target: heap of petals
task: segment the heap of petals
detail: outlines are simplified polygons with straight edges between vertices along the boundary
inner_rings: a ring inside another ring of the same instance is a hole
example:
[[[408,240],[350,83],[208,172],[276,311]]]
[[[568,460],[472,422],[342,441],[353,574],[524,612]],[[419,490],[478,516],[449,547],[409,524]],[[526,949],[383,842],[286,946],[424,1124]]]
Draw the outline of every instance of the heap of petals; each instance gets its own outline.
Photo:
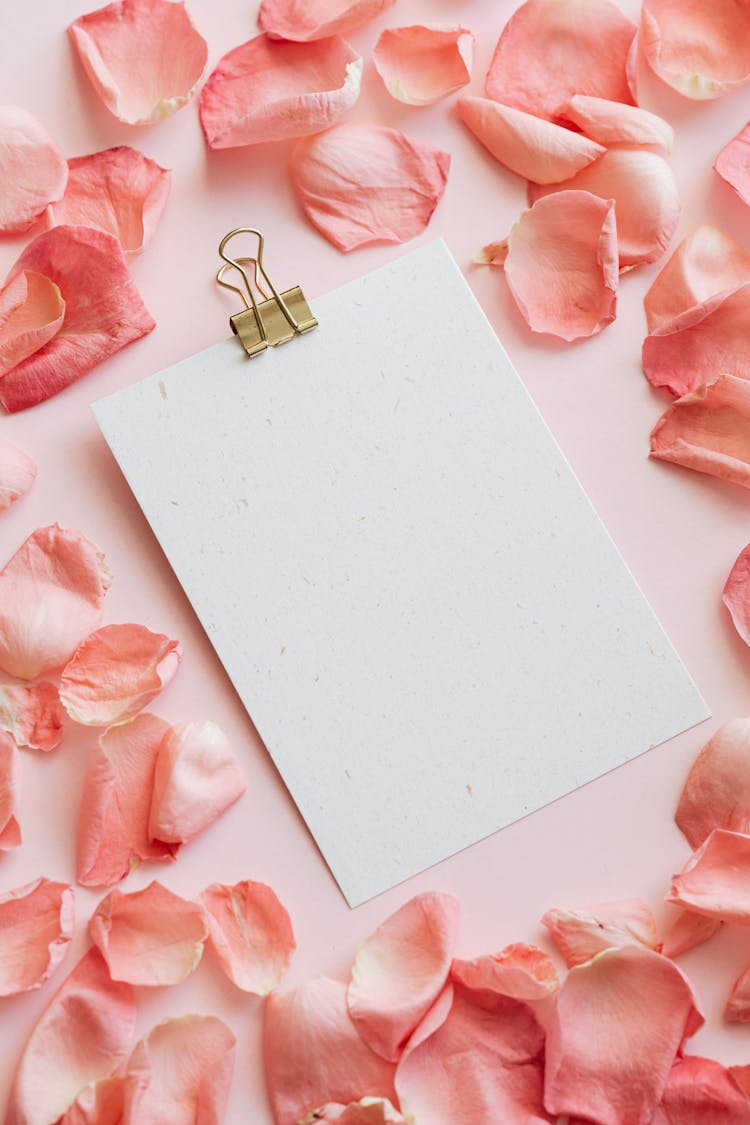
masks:
[[[441,26],[412,25],[384,30],[373,49],[373,62],[388,92],[397,100],[409,105],[430,105],[467,84],[471,79],[474,36],[470,30],[459,25]]]

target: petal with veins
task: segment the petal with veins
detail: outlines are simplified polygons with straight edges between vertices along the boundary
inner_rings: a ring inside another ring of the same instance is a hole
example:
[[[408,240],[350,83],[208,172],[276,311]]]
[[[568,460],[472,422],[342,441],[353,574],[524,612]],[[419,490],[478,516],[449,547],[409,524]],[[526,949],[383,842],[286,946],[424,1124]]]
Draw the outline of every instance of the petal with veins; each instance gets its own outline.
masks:
[[[0,730],[0,852],[10,850],[19,846],[21,842],[21,834],[16,815],[18,800],[18,789],[19,751],[13,739]]]
[[[641,42],[644,56],[655,73],[666,83],[688,98],[709,99],[722,96],[750,79],[750,7],[742,0],[713,0],[709,6],[702,0],[644,0],[642,11]]]
[[[66,952],[73,934],[74,920],[74,889],[69,885],[42,878],[0,895],[0,996],[8,996],[39,988],[55,972]]]
[[[726,182],[732,186],[744,203],[750,205],[750,123],[722,149],[714,165],[715,170]]]
[[[668,153],[672,151],[674,140],[674,130],[664,119],[638,106],[627,105],[620,102],[576,93],[570,100],[564,111],[565,119],[580,128],[586,136],[604,146],[654,145]]]
[[[68,173],[67,163],[59,148],[32,114],[19,107],[7,105],[0,107],[0,150],[2,154],[2,192],[0,196],[0,232],[23,232],[32,226],[50,202],[60,199],[65,189]]]
[[[58,286],[48,278],[31,270],[22,270],[6,283],[0,293],[0,379],[23,360],[34,354],[56,335],[62,325],[66,306]]]
[[[710,939],[722,926],[722,920],[699,915],[683,909],[678,915],[674,922],[665,935],[661,951],[664,956],[675,958]]]
[[[126,1092],[128,1088],[128,1080],[121,1076],[116,1075],[89,1083],[80,1092],[68,1110],[60,1119],[57,1125],[123,1125],[123,1114]]]
[[[705,224],[682,241],[649,289],[644,300],[649,332],[653,333],[668,326],[682,314],[706,302],[720,292],[731,290],[750,282],[750,253],[732,238],[713,227]]]
[[[727,375],[682,397],[672,404],[657,423],[651,435],[651,457],[668,461],[750,488],[750,380]]]
[[[601,903],[579,910],[564,911],[556,909],[548,911],[541,920],[548,930],[564,957],[568,968],[585,963],[603,950],[633,944],[656,950],[659,943],[653,912],[647,903],[641,899],[636,898]]]
[[[650,1125],[750,1125],[750,1101],[730,1071],[714,1060],[689,1056],[677,1060],[671,1071],[662,1101]]]
[[[546,953],[534,946],[519,943],[508,946],[498,954],[482,956],[473,960],[454,960],[451,969],[451,979],[472,990],[484,990],[524,1001],[540,1000],[556,992],[559,988],[559,979],[553,962]]]
[[[198,898],[208,915],[209,945],[216,955],[225,973],[239,989],[259,995],[266,995],[277,986],[288,967],[296,945],[289,915],[271,888],[259,882],[245,881],[231,886],[217,883],[210,885]]]
[[[722,596],[722,600],[729,611],[736,630],[746,644],[750,645],[750,545],[747,545],[735,561],[725,584]]]
[[[0,436],[0,511],[7,509],[30,489],[36,479],[37,469],[36,464],[32,458],[19,448]]]
[[[56,748],[62,740],[64,712],[59,699],[57,688],[52,683],[42,682],[29,686],[18,684],[0,684],[0,728],[11,734],[18,746],[47,752]]]
[[[684,869],[672,878],[672,885],[666,900],[689,910],[725,921],[735,921],[746,924],[750,923],[750,836],[718,828],[712,831],[701,846],[694,852]]]
[[[434,26],[412,25],[387,29],[380,36],[373,50],[373,62],[389,93],[397,100],[410,105],[422,106],[431,104],[459,89],[470,81],[475,36],[471,31],[459,25]]]
[[[293,41],[309,41],[346,33],[378,16],[393,4],[396,0],[304,0],[303,5],[297,0],[262,0],[258,16],[259,26],[272,37]]]

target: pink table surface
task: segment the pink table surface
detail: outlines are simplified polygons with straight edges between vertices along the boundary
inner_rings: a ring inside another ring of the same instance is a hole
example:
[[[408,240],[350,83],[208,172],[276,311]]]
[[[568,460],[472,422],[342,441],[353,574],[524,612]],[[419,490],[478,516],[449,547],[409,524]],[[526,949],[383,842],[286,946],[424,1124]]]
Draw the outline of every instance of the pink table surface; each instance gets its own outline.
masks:
[[[366,57],[362,96],[350,119],[387,123],[444,146],[454,158],[447,191],[423,240],[443,235],[544,415],[713,711],[713,719],[353,911],[348,909],[93,422],[89,403],[225,337],[231,298],[213,284],[218,239],[234,225],[258,225],[267,235],[267,265],[283,286],[302,282],[310,299],[399,255],[405,248],[388,246],[342,255],[305,223],[285,172],[291,144],[271,144],[211,154],[204,146],[195,102],[157,127],[131,128],[114,120],[95,97],[67,41],[64,28],[81,13],[80,0],[6,0],[0,8],[0,103],[17,103],[36,113],[70,156],[130,143],[174,170],[171,197],[157,236],[131,269],[158,327],[63,394],[26,413],[0,419],[0,432],[30,451],[39,462],[39,481],[29,496],[0,518],[0,559],[5,560],[35,527],[52,522],[80,528],[104,549],[115,578],[106,609],[107,622],[135,620],[183,640],[183,669],[153,709],[170,721],[205,717],[219,720],[238,750],[250,782],[247,796],[169,866],[143,865],[121,887],[133,891],[157,877],[179,893],[192,896],[213,880],[261,879],[274,887],[292,914],[298,945],[288,982],[323,974],[345,977],[357,944],[390,912],[419,890],[438,889],[456,894],[463,907],[459,952],[468,957],[521,939],[547,944],[538,919],[549,906],[578,906],[608,898],[643,895],[665,923],[673,910],[661,904],[671,876],[687,859],[688,847],[671,820],[677,795],[695,753],[720,722],[748,712],[750,654],[735,634],[719,599],[733,559],[750,538],[750,498],[743,490],[647,458],[649,431],[667,402],[640,374],[640,344],[646,328],[641,300],[659,266],[644,267],[622,279],[618,321],[603,334],[574,347],[531,336],[509,297],[502,273],[469,265],[481,245],[504,236],[525,202],[525,184],[496,163],[459,124],[451,99],[425,110],[402,106],[386,94],[368,56],[383,26],[459,20],[478,36],[472,92],[479,94],[498,33],[516,4],[473,0],[401,0],[382,19],[349,37]],[[84,760],[97,732],[71,728],[60,751],[48,756],[23,752],[21,818],[24,846],[0,858],[0,891],[42,875],[74,882],[77,811]],[[641,102],[667,118],[678,130],[673,162],[684,201],[679,238],[706,221],[748,240],[750,213],[710,169],[717,152],[747,121],[746,90],[714,103],[690,103],[667,89],[641,67]],[[262,1002],[236,991],[207,957],[193,976],[175,989],[139,990],[139,1034],[163,1017],[196,1011],[223,1016],[238,1037],[238,1059],[227,1122],[270,1123],[261,1059]],[[732,927],[681,960],[703,995],[708,1022],[690,1048],[737,1064],[750,1062],[747,1031],[724,1024],[721,1009],[732,982],[750,958],[750,943],[741,929]],[[76,936],[62,972],[38,992],[0,1002],[0,1105],[4,1102],[21,1044],[60,981],[86,947],[85,923],[101,895],[78,889]],[[192,0],[192,13],[209,44],[209,65],[255,33],[255,4],[238,0]],[[5,239],[0,245],[0,267],[9,268],[26,239]],[[636,19],[638,3],[622,0],[623,10]]]

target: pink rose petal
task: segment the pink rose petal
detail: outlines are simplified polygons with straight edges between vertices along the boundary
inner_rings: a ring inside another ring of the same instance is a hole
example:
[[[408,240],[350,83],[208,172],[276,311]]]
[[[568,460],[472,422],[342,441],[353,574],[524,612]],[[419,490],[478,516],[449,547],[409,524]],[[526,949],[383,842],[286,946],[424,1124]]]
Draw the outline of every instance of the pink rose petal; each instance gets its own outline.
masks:
[[[655,73],[666,83],[688,98],[709,99],[721,96],[750,79],[750,10],[744,0],[713,0],[707,5],[704,0],[644,0],[642,11],[641,42],[644,56]]]
[[[729,184],[734,188],[742,201],[750,206],[750,123],[722,149],[714,165],[716,172]]]
[[[484,990],[524,1001],[540,1000],[555,993],[559,988],[559,980],[554,964],[548,955],[534,946],[520,943],[508,946],[498,954],[482,956],[473,960],[454,960],[451,969],[451,979],[470,990]]]
[[[411,25],[403,27],[390,28],[382,32],[373,50],[373,62],[389,93],[397,100],[410,105],[422,106],[431,104],[461,88],[471,80],[472,57],[475,38],[471,31],[459,25],[432,26]]]
[[[750,380],[727,375],[679,399],[671,405],[657,423],[651,435],[651,457],[672,462],[750,488]]]
[[[540,184],[558,183],[569,179],[603,155],[606,149],[583,135],[523,111],[500,104],[488,98],[465,96],[457,100],[458,111],[462,121],[498,161],[520,176]]]
[[[135,624],[105,626],[88,636],[77,649],[63,671],[60,683],[60,699],[71,718],[83,725],[105,726],[131,718],[150,702],[171,680],[179,667],[182,651],[179,642]]]
[[[222,149],[308,135],[326,129],[337,121],[359,98],[363,59],[339,36],[306,44],[277,41],[261,35],[227,53],[209,77],[200,95],[200,117],[207,143],[211,149]]]
[[[0,669],[18,678],[30,680],[62,666],[80,642],[101,620],[103,600],[111,580],[102,555],[94,544],[78,531],[62,529],[57,524],[34,531],[0,572]]]
[[[179,847],[152,839],[148,829],[157,756],[169,726],[151,714],[140,714],[129,723],[110,728],[100,736],[99,743],[90,753],[85,772],[79,818],[78,845],[78,882],[85,886],[106,886],[120,881],[138,860],[172,860]]]
[[[695,851],[681,873],[674,876],[667,900],[697,913],[727,921],[735,921],[746,924],[750,923],[750,836],[718,828],[712,831],[701,846]]]
[[[540,200],[519,218],[507,239],[507,254],[504,264],[506,279],[520,311],[533,331],[555,335],[567,341],[595,335],[615,319],[616,297],[619,279],[617,235],[613,204],[584,191],[565,191]]]
[[[57,1125],[123,1125],[126,1092],[132,1087],[124,1077],[114,1076],[90,1083],[82,1089],[66,1113],[60,1119]]]
[[[576,93],[570,100],[564,111],[565,119],[579,127],[586,136],[604,146],[654,145],[668,153],[672,151],[674,140],[674,129],[662,118],[637,106],[627,105],[620,102]]]
[[[83,1087],[111,1075],[128,1052],[132,1041],[136,1015],[133,989],[128,985],[110,981],[105,964],[97,950],[89,950],[67,978],[40,1017],[25,1047],[17,1068],[6,1113],[5,1125],[54,1125],[72,1104]]]
[[[295,1125],[313,1109],[334,1101],[346,1105],[360,1098],[365,1090],[370,1096],[387,1098],[396,1103],[393,1084],[394,1066],[372,1052],[359,1036],[347,1010],[346,986],[342,983],[324,978],[307,982],[292,989],[272,991],[265,1001],[264,1051],[268,1091],[276,1125]]]
[[[60,703],[57,688],[51,683],[43,682],[30,686],[15,684],[0,684],[0,728],[11,734],[18,746],[47,752],[56,748],[62,740],[64,711]]]
[[[17,746],[11,737],[0,730],[0,852],[14,849],[21,844],[21,832],[16,816],[18,797],[18,786],[19,754]]]
[[[105,231],[118,239],[125,253],[134,254],[139,253],[154,234],[169,194],[171,172],[130,146],[120,146],[70,160],[68,183],[63,198],[47,210],[48,225],[81,225]]]
[[[78,18],[68,29],[84,68],[96,91],[110,112],[122,121],[133,125],[154,123],[170,116],[187,103],[202,74],[207,60],[207,44],[195,27],[183,3],[172,0],[118,0],[114,3]]]
[[[450,166],[450,156],[444,151],[395,129],[372,125],[346,124],[298,144],[294,149],[291,165],[292,180],[307,217],[328,240],[344,252],[373,243],[395,243],[407,241],[424,231],[444,191]]]
[[[74,929],[74,891],[71,886],[42,878],[0,895],[0,996],[8,996],[39,988],[55,972],[66,952]]]
[[[713,1060],[691,1056],[677,1060],[671,1071],[662,1101],[650,1125],[750,1125],[750,1101],[730,1071]]]
[[[7,509],[30,489],[36,479],[37,469],[36,464],[30,456],[14,445],[0,436],[0,511]]]
[[[737,242],[714,227],[704,225],[682,241],[654,281],[643,300],[650,334],[665,328],[689,310],[703,305],[718,293],[736,288],[750,282],[750,254]]]
[[[748,967],[735,982],[725,1008],[725,1018],[731,1022],[750,1022],[750,967]]]
[[[206,912],[209,929],[209,945],[217,957],[223,970],[238,988],[257,995],[265,995],[277,986],[289,966],[296,945],[289,915],[271,888],[259,882],[245,881],[231,886],[213,883],[198,898]]]
[[[396,1110],[388,1099],[365,1097],[346,1106],[339,1103],[329,1103],[313,1111],[302,1120],[300,1125],[315,1125],[320,1122],[335,1122],[339,1125],[408,1125],[406,1119]]]
[[[503,30],[495,51],[486,81],[486,94],[492,99],[542,117],[553,119],[563,114],[573,94],[584,94],[630,104],[635,101],[631,75],[631,54],[637,29],[610,0],[527,0],[513,14]]]
[[[750,645],[750,544],[742,550],[735,562],[725,584],[722,599],[730,614],[735,627],[737,631],[746,644]]]
[[[208,721],[175,724],[166,731],[156,761],[149,824],[150,839],[171,846],[173,850],[191,840],[211,824],[246,791],[247,783],[239,762],[226,737],[215,722]]]
[[[663,942],[661,951],[664,956],[675,958],[710,939],[722,926],[722,920],[698,915],[690,911],[680,911],[674,922],[667,932]]]
[[[378,16],[393,4],[396,0],[304,0],[303,5],[297,0],[262,0],[258,16],[259,26],[272,37],[294,41],[310,41],[346,33]]]
[[[606,950],[585,964],[571,969],[560,990],[557,1007],[546,1037],[545,1106],[552,1115],[569,1115],[594,1120],[600,1125],[648,1125],[666,1087],[673,1062],[684,1041],[700,1027],[704,1019],[695,1006],[695,998],[685,977],[672,961],[639,945]]]
[[[634,944],[654,950],[659,946],[654,916],[648,904],[641,899],[636,898],[596,904],[579,911],[565,911],[554,909],[547,912],[541,920],[550,932],[555,943],[565,959],[568,968],[585,963],[604,950]]]
[[[359,948],[353,967],[348,992],[349,1012],[360,1036],[378,1054],[392,1062],[399,1057],[406,1042],[445,986],[451,966],[459,918],[459,905],[453,897],[445,894],[425,893],[412,898],[387,919]]]
[[[0,379],[22,361],[35,353],[57,333],[62,325],[66,306],[58,287],[53,281],[33,271],[23,270],[6,283],[0,293]]]
[[[2,192],[0,196],[0,232],[23,232],[33,225],[49,203],[60,199],[65,189],[68,172],[66,161],[59,148],[32,114],[19,107],[6,105],[0,107],[0,150],[2,154]]]

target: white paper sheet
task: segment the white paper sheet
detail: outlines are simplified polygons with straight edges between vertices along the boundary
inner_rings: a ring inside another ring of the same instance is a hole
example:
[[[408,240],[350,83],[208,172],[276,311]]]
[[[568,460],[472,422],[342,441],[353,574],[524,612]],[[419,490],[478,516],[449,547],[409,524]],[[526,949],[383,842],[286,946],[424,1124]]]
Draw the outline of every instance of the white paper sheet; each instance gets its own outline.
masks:
[[[444,245],[435,242],[314,302],[320,329],[249,362],[233,338],[94,405],[96,419],[349,904],[354,906],[706,718],[708,710],[570,469]]]

